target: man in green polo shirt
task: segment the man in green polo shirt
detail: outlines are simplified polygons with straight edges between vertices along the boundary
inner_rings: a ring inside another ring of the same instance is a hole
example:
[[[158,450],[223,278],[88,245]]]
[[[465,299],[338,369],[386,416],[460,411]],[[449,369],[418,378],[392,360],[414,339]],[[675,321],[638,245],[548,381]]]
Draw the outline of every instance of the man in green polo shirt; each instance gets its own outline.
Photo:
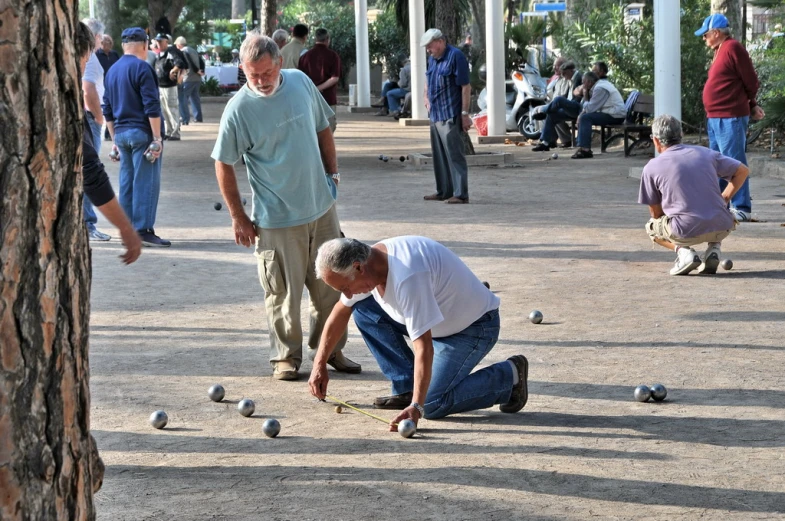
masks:
[[[236,243],[249,247],[255,245],[260,282],[265,292],[265,304],[271,341],[271,361],[274,379],[296,381],[302,361],[302,340],[300,305],[303,290],[306,286],[310,295],[311,317],[308,343],[311,353],[315,354],[327,318],[341,295],[316,277],[314,267],[317,250],[322,243],[340,236],[340,228],[335,206],[339,178],[334,141],[328,120],[334,114],[311,81],[299,70],[281,70],[282,60],[279,49],[274,41],[256,30],[249,33],[240,49],[240,57],[248,82],[226,105],[213,152],[218,182],[232,218]],[[234,166],[242,156],[245,160],[253,198],[252,216],[246,215],[238,189]],[[329,362],[338,372],[359,373],[362,367],[346,358],[339,350]],[[338,346],[343,347],[347,336],[344,330]]]

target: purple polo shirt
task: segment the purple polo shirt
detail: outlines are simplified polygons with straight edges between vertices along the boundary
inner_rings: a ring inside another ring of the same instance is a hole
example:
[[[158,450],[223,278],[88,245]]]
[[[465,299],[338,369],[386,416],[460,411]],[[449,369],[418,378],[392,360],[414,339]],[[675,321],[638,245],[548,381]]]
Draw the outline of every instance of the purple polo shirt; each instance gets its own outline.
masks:
[[[661,205],[665,215],[671,218],[670,224],[674,235],[681,238],[691,238],[707,233],[732,229],[733,218],[721,196],[718,178],[730,180],[741,163],[736,160],[701,146],[676,145],[670,147],[657,157],[648,162],[643,171],[641,179],[638,203],[648,205]]]

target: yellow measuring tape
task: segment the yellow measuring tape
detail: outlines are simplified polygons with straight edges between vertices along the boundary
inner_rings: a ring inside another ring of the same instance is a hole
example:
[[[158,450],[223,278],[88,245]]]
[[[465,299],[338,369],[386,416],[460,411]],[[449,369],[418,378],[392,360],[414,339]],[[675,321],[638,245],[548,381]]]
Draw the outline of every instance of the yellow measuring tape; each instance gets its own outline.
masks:
[[[377,420],[386,424],[390,425],[390,420],[375,415],[342,401],[329,395],[326,395],[326,399],[328,399],[333,402],[346,407],[353,410]]]

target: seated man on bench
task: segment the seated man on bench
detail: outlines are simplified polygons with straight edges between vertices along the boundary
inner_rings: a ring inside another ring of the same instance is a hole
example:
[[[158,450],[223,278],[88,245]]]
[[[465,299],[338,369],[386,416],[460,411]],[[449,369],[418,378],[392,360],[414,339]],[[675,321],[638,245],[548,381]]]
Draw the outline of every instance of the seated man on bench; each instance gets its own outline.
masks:
[[[567,122],[576,118],[581,109],[580,102],[582,98],[582,74],[576,70],[575,63],[569,60],[564,60],[559,67],[559,78],[550,85],[548,95],[551,100],[548,104],[539,107],[532,117],[536,120],[545,120],[545,124],[542,130],[540,143],[532,149],[536,151],[548,151],[556,146],[556,136],[557,134],[563,148],[572,147],[573,136]]]
[[[579,149],[571,158],[575,159],[592,158],[593,154],[591,150],[592,126],[620,124],[624,122],[626,115],[626,109],[624,100],[615,86],[606,79],[600,79],[595,72],[587,72],[583,78],[584,99],[582,110],[578,117],[578,136],[577,141]]]

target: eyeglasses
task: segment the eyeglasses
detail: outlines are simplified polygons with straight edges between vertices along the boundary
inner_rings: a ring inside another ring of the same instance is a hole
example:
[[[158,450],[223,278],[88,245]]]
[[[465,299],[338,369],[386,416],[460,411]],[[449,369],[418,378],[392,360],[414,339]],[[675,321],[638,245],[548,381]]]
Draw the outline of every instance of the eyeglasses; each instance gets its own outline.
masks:
[[[705,40],[713,30],[711,30],[707,31],[707,32],[703,34],[702,38]]]

